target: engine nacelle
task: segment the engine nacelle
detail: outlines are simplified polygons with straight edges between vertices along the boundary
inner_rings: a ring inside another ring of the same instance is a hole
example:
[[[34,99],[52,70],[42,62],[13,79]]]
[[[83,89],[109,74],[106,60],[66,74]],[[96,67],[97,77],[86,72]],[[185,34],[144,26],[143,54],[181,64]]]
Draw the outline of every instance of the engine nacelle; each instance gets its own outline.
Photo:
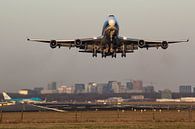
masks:
[[[168,47],[168,42],[167,41],[163,41],[161,44],[161,48],[163,49],[167,49]]]
[[[82,41],[80,39],[76,39],[75,42],[75,46],[77,47],[81,47],[82,45]]]
[[[51,40],[50,43],[50,47],[53,49],[57,47],[57,43],[56,40]]]
[[[138,43],[138,46],[141,48],[145,47],[145,45],[146,45],[144,40],[140,40]]]

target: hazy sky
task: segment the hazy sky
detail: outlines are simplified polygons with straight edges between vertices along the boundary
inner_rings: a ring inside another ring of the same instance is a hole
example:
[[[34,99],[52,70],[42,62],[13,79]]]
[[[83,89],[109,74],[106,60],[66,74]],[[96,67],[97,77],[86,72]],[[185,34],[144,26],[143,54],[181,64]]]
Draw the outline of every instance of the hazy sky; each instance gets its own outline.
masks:
[[[72,84],[76,82],[81,82],[86,83],[90,81],[103,82],[110,80],[116,80],[124,82],[130,79],[139,79],[143,80],[145,84],[153,83],[157,89],[162,89],[169,88],[177,91],[179,84],[190,84],[195,86],[195,45],[193,41],[195,37],[195,17],[194,0],[103,0],[15,0],[0,0],[0,91],[16,91],[21,88],[32,88],[38,86],[46,86],[48,82],[54,81],[63,82],[67,84]],[[102,59],[100,55],[98,58],[92,58],[91,54],[78,53],[77,49],[68,50],[68,48],[54,49],[50,49],[49,45],[39,43],[27,42],[26,37],[34,38],[53,39],[70,39],[99,36],[102,30],[103,23],[109,13],[117,16],[120,26],[120,34],[123,36],[148,39],[155,39],[177,40],[190,38],[190,43],[182,44],[172,45],[166,50],[161,49],[157,50],[153,48],[148,50],[140,49],[132,54],[128,54],[126,58],[121,58],[119,54],[117,59],[110,58]]]

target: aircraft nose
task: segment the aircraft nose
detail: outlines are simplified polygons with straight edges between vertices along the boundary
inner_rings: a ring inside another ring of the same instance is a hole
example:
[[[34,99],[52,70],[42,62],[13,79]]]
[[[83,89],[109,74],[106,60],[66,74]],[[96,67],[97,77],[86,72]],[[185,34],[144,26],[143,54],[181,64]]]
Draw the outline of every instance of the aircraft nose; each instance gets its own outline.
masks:
[[[111,26],[115,26],[115,21],[112,19],[109,20],[109,25]]]

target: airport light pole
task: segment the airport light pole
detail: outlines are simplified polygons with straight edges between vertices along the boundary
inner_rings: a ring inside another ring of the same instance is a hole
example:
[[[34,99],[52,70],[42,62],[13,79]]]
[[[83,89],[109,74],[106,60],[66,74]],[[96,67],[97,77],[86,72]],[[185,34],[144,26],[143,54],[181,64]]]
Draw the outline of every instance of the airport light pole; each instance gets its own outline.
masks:
[[[75,116],[75,121],[78,122],[78,111],[76,109]]]
[[[153,107],[152,112],[153,120],[155,123],[155,109]]]
[[[191,105],[188,110],[189,121],[191,122],[192,118],[192,105]]]
[[[23,121],[24,115],[25,106],[26,105],[22,104],[22,108],[21,115],[21,123]]]
[[[119,111],[121,110],[117,109],[117,117],[119,120],[120,116]]]

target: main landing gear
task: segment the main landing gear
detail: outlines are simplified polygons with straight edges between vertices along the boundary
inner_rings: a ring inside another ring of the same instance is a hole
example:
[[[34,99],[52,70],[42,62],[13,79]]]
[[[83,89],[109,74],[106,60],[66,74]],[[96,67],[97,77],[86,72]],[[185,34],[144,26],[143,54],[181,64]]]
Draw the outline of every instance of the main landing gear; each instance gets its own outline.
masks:
[[[126,53],[124,51],[121,55],[122,59],[124,57],[126,57]]]
[[[112,57],[112,58],[116,58],[116,52],[113,52]]]

